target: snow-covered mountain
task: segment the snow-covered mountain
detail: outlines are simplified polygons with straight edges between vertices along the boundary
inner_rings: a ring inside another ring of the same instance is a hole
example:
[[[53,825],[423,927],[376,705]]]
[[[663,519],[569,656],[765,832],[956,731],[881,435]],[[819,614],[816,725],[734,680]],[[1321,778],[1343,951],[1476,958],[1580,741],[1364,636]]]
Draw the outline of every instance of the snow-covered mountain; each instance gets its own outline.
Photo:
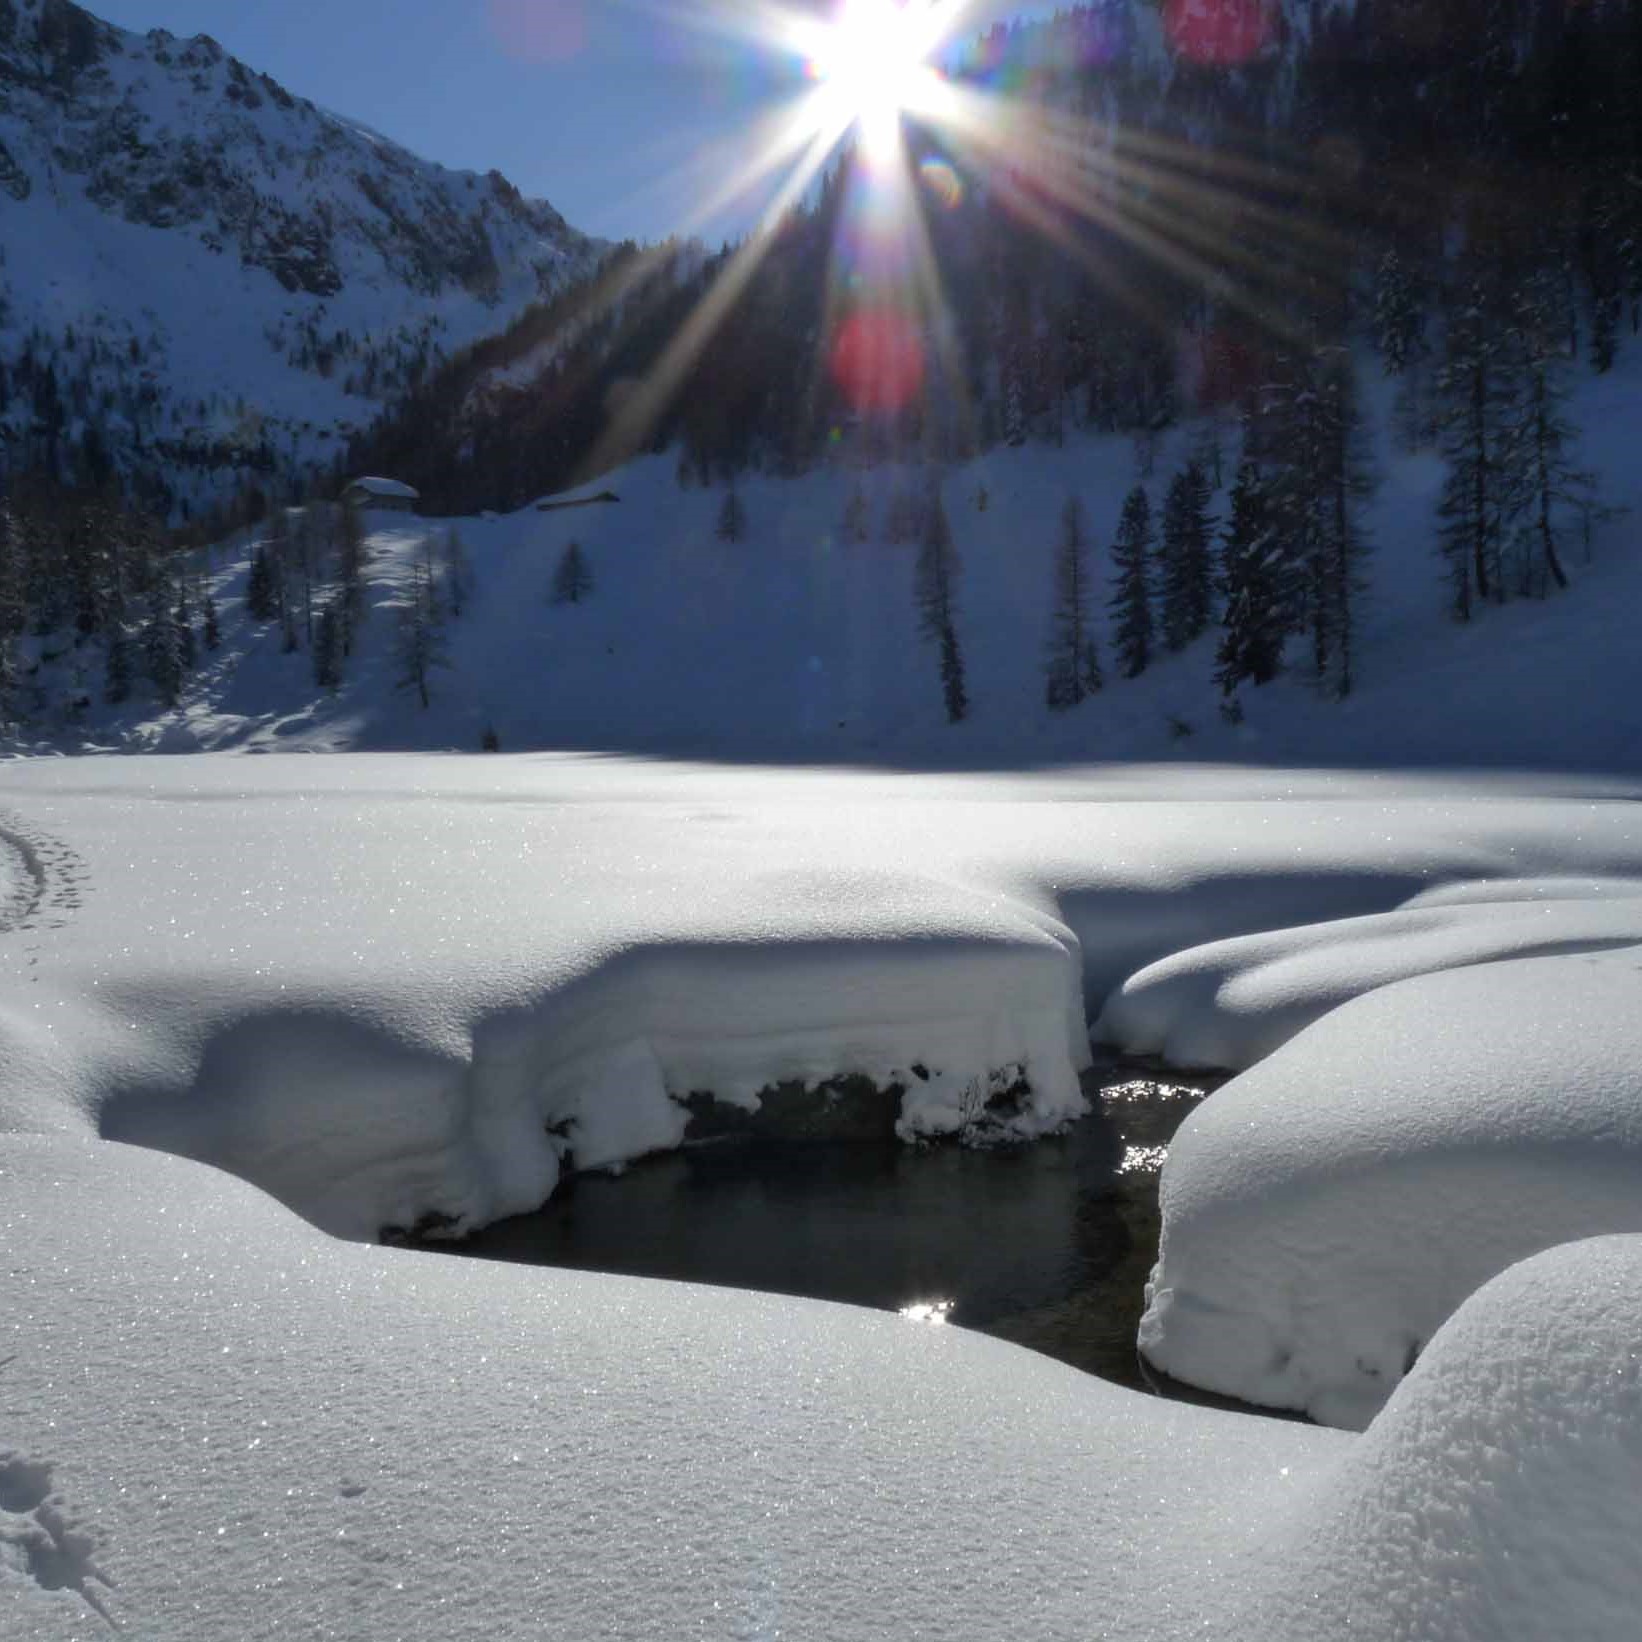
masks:
[[[127,476],[146,473],[195,506],[260,473],[272,478],[329,456],[446,352],[504,327],[519,311],[589,269],[601,250],[544,202],[527,200],[502,176],[449,171],[299,97],[229,55],[210,38],[124,32],[65,0],[0,0],[0,424],[14,466],[56,465],[65,477],[95,480],[110,461]]]

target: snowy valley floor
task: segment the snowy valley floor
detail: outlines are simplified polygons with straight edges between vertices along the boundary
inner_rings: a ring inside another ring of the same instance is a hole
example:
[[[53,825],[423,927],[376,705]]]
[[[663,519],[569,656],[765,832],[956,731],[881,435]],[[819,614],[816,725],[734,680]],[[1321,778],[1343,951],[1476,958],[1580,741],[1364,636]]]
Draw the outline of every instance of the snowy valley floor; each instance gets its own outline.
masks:
[[[140,1637],[1187,1637],[1632,1638],[1642,1597],[1632,1551],[1642,1522],[1641,1235],[1642,1137],[1642,788],[1611,781],[1118,768],[988,776],[737,770],[612,758],[411,756],[35,760],[6,766],[0,819],[0,1635],[57,1640],[119,1627]],[[824,1304],[665,1283],[483,1265],[365,1246],[387,1226],[473,1226],[541,1202],[566,1168],[614,1164],[682,1141],[690,1092],[752,1108],[769,1085],[860,1074],[899,1090],[902,1136],[1041,1136],[1080,1111],[1090,1022],[1099,1040],[1185,1064],[1250,1067],[1187,1121],[1164,1174],[1165,1235],[1141,1342],[1157,1364],[1196,1384],[1359,1428],[1362,1436],[1155,1402],[982,1337]]]

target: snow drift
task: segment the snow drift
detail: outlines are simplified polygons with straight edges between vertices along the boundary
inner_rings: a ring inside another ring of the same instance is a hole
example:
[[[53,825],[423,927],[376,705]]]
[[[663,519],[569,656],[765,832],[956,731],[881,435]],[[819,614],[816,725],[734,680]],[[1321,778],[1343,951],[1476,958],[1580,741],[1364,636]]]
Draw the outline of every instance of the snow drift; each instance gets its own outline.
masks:
[[[1480,1285],[1515,1262],[1565,1240],[1642,1228],[1642,946],[1608,955],[1532,959],[1415,978],[1368,994],[1328,1015],[1215,1095],[1181,1127],[1162,1175],[1163,1243],[1139,1337],[1146,1356],[1169,1373],[1252,1402],[1303,1410],[1328,1423],[1363,1426],[1412,1367],[1444,1320]]]

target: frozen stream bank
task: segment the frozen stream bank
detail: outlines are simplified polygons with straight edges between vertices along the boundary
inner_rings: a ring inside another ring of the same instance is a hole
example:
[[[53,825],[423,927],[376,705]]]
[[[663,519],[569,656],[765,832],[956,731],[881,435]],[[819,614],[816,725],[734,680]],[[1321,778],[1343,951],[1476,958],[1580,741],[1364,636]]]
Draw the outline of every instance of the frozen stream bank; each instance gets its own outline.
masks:
[[[429,1642],[508,1635],[1051,1638],[1529,1642],[1560,1634],[1630,1642],[1642,1595],[1636,1564],[1642,1239],[1586,1240],[1635,1208],[1642,808],[1614,788],[1201,771],[969,777],[730,771],[585,759],[351,758],[33,761],[7,767],[0,828],[15,844],[0,967],[0,1631],[33,1642],[82,1637],[102,1606],[132,1633],[220,1640],[367,1631]],[[564,1165],[618,1164],[679,1145],[697,1093],[748,1111],[764,1087],[862,1077],[907,1091],[893,1118],[910,1138],[984,1124],[1043,1136],[1081,1110],[1088,1021],[1120,1048],[1252,1064],[1186,1123],[1163,1176],[1164,1247],[1142,1343],[1177,1372],[1368,1427],[1361,1438],[1145,1399],[999,1341],[813,1301],[365,1247],[384,1224],[477,1226],[550,1199]]]

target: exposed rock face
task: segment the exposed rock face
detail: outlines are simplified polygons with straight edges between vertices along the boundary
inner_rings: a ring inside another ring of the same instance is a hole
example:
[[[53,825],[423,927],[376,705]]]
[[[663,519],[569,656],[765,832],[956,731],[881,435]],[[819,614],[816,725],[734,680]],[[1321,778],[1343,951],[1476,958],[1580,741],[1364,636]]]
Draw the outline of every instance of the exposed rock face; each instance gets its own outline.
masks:
[[[449,172],[290,93],[202,36],[184,42],[160,29],[141,36],[108,25],[67,0],[0,0],[0,243],[11,251],[0,267],[0,412],[24,463],[71,466],[86,432],[126,472],[157,459],[171,481],[192,466],[239,469],[251,452],[294,467],[395,398],[445,351],[504,327],[520,309],[588,269],[600,250],[544,202],[528,200],[502,176]],[[248,431],[239,400],[259,407]],[[205,476],[194,487],[202,496],[221,486]]]

